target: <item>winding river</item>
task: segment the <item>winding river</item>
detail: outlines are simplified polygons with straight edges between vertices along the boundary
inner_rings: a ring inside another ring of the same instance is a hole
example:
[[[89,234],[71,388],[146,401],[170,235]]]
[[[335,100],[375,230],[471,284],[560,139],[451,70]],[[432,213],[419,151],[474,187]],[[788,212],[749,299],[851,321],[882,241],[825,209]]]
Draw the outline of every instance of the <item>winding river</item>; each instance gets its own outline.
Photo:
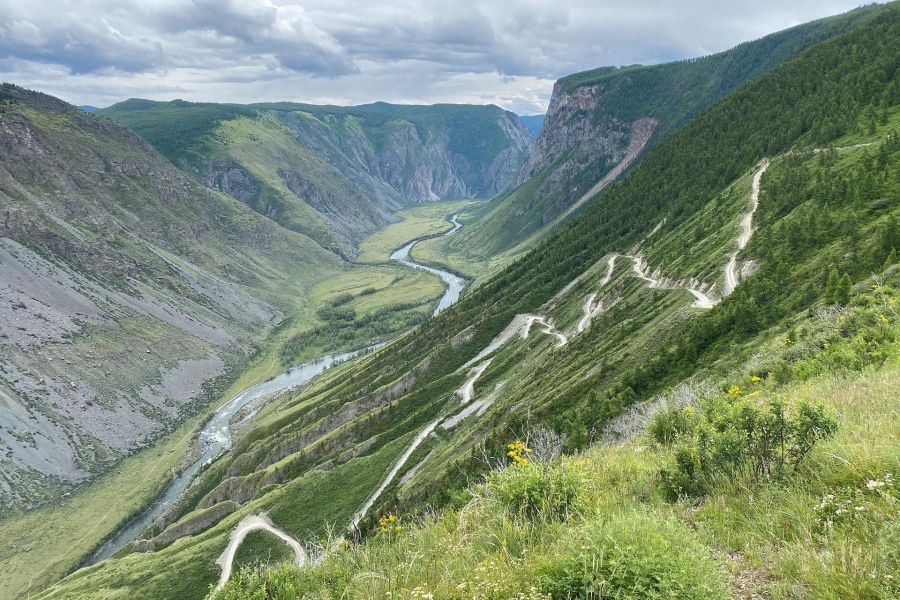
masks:
[[[355,357],[374,348],[375,346],[361,350],[325,356],[312,362],[296,366],[273,378],[250,387],[238,393],[217,409],[201,430],[198,440],[203,454],[187,468],[176,476],[164,491],[143,512],[121,529],[95,552],[90,559],[91,564],[108,558],[138,536],[173,504],[194,480],[201,468],[215,459],[232,446],[231,421],[238,412],[250,403],[264,397],[272,397],[300,386],[333,365]]]
[[[333,365],[355,357],[380,346],[380,344],[360,350],[330,355],[311,362],[293,367],[284,373],[239,392],[218,408],[201,430],[198,439],[202,454],[198,459],[175,477],[164,491],[142,512],[96,550],[87,563],[93,564],[110,557],[130,542],[136,539],[179,498],[194,480],[203,467],[232,447],[232,420],[239,411],[252,402],[265,397],[273,397],[300,386]],[[424,270],[439,276],[446,285],[446,290],[432,314],[436,315],[457,301],[462,290],[465,280],[449,272],[416,263],[409,258],[409,252],[419,240],[414,240],[391,254],[391,260],[413,268]],[[454,227],[440,235],[449,235],[459,230],[461,226],[455,214],[450,220]]]
[[[440,277],[447,289],[431,315],[435,316],[457,301],[465,283],[464,279],[450,272],[420,264],[413,261],[409,256],[412,249],[422,239],[417,239],[405,245],[391,254],[390,259],[410,267],[426,271]],[[451,229],[443,233],[438,237],[450,235],[459,230],[462,226],[457,219],[458,215],[453,215],[449,221],[454,225]]]

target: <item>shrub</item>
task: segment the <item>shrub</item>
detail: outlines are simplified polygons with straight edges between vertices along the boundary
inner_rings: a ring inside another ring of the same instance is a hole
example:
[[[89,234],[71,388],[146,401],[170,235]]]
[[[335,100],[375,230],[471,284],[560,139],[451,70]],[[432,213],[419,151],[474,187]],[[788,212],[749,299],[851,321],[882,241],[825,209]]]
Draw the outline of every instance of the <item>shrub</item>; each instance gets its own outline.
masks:
[[[800,463],[818,441],[832,436],[838,427],[836,421],[826,413],[824,407],[801,402],[792,413],[778,397],[774,397],[760,407],[751,396],[741,397],[742,391],[738,386],[732,386],[726,395],[708,399],[695,417],[676,421],[680,430],[674,447],[672,464],[660,472],[667,492],[673,497],[706,494],[717,479],[748,473],[754,482],[780,476]],[[660,432],[674,430],[672,414],[663,413],[654,420],[650,430]]]
[[[710,550],[699,543],[685,526],[653,516],[633,512],[594,522],[566,540],[559,550],[541,571],[541,590],[550,594],[554,600],[625,600],[678,599],[683,600],[702,599],[707,600],[727,597],[720,568],[710,557]]]
[[[343,293],[330,300],[330,305],[333,307],[337,307],[347,303],[354,299],[353,295],[349,293]]]
[[[353,321],[356,316],[355,311],[351,308],[342,309],[331,307],[321,307],[316,312],[320,318],[326,321]]]
[[[298,579],[298,575],[301,571],[292,565],[287,564],[268,569],[253,568],[245,567],[235,574],[221,591],[214,592],[211,584],[210,589],[210,596],[218,600],[264,600],[286,598],[297,598],[302,596],[304,586]]]
[[[653,419],[648,426],[647,432],[656,443],[664,445],[669,445],[675,442],[677,438],[689,432],[691,427],[690,421],[696,414],[696,409],[692,406],[687,406],[681,409],[674,406],[669,406],[665,410],[661,410]]]
[[[581,482],[577,475],[558,461],[541,464],[527,462],[523,465],[519,462],[502,472],[495,472],[489,476],[487,484],[489,495],[498,501],[510,514],[532,520],[566,520],[573,510]]]

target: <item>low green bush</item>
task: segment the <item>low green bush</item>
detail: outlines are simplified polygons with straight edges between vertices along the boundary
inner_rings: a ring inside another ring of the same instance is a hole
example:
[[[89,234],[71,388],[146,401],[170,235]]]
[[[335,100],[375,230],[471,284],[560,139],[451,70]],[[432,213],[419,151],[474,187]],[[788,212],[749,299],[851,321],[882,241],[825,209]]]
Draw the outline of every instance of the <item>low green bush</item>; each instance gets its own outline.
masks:
[[[355,311],[351,308],[341,309],[333,306],[329,307],[327,306],[317,309],[316,314],[322,319],[328,321],[353,321],[356,317]]]
[[[710,556],[709,549],[703,546],[685,526],[661,517],[637,512],[626,512],[593,522],[565,540],[557,552],[551,553],[547,564],[542,568],[540,589],[556,600],[651,600],[655,599],[710,600],[727,597],[722,569]]]
[[[725,395],[707,399],[699,410],[689,406],[681,410],[682,416],[676,419],[669,410],[656,416],[650,430],[666,433],[659,438],[664,441],[671,431],[674,439],[672,464],[660,471],[664,486],[670,497],[699,496],[708,493],[719,479],[747,475],[755,482],[781,476],[801,463],[816,443],[833,435],[838,424],[821,406],[802,402],[791,412],[777,395],[762,404],[757,403],[757,391],[742,397],[742,389],[735,385]]]
[[[333,307],[337,307],[346,304],[354,299],[353,295],[349,293],[343,293],[330,300],[330,305]]]
[[[514,464],[502,472],[496,472],[489,475],[487,482],[488,493],[512,515],[530,520],[566,520],[574,510],[581,484],[580,479],[559,460],[551,463],[536,463]]]
[[[267,568],[254,568],[246,567],[240,570],[222,590],[213,594],[213,585],[209,590],[216,600],[265,600],[295,598],[302,598],[311,586],[308,580],[310,574],[315,571],[308,569],[299,569],[289,563]]]
[[[665,409],[660,411],[649,424],[647,428],[647,432],[651,439],[658,444],[667,445],[674,443],[676,439],[688,433],[691,427],[690,420],[694,412],[693,407],[687,407],[688,410],[680,409],[674,406],[670,406]]]

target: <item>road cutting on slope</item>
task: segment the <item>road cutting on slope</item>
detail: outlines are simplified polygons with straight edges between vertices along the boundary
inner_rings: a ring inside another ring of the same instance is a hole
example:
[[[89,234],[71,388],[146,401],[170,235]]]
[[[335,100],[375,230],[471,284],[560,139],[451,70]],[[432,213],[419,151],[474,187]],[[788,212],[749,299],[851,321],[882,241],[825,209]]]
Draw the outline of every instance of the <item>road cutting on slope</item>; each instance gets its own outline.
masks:
[[[731,253],[729,260],[725,267],[724,276],[723,296],[729,296],[739,284],[739,274],[737,264],[738,253],[745,248],[753,233],[753,218],[758,207],[761,181],[762,176],[770,165],[769,159],[764,159],[760,167],[753,175],[750,198],[750,210],[741,216],[741,231],[737,239],[737,250]]]
[[[282,540],[294,551],[295,563],[299,566],[303,566],[307,560],[307,553],[301,544],[289,534],[278,528],[264,515],[247,515],[231,533],[228,544],[216,562],[222,569],[216,589],[221,589],[228,581],[231,575],[234,559],[238,548],[248,534],[253,531],[260,530],[268,531]]]
[[[475,384],[490,365],[492,359],[482,360],[487,356],[498,350],[517,334],[523,339],[527,338],[534,323],[541,325],[541,332],[556,338],[555,348],[565,346],[568,342],[567,336],[556,329],[545,316],[537,314],[518,314],[511,321],[509,325],[472,359],[462,367],[484,361],[471,369],[463,385],[457,392],[463,404],[469,404],[475,396]],[[224,568],[217,589],[221,588],[230,576],[234,556],[237,548],[249,532],[258,529],[267,530],[281,538],[294,549],[297,565],[306,563],[306,553],[297,541],[262,517],[246,517],[232,533],[229,544],[217,562]],[[750,199],[751,207],[741,218],[741,231],[736,241],[738,250],[733,253],[725,269],[725,295],[730,294],[739,282],[737,274],[736,259],[738,252],[746,246],[753,233],[752,220],[758,205],[761,177],[771,163],[766,158],[753,176]],[[619,256],[633,260],[633,275],[646,282],[648,288],[663,289],[687,289],[695,298],[694,306],[700,308],[712,308],[718,302],[696,287],[665,285],[651,275],[640,253],[630,254],[614,254],[609,257],[607,271],[599,283],[599,287],[604,287],[611,279],[614,272],[616,260]],[[384,479],[351,520],[348,530],[355,533],[360,523],[377,500],[394,479],[418,447],[446,419],[442,417],[433,421],[420,431],[403,453],[394,463]],[[591,319],[603,310],[603,301],[596,302],[597,293],[592,293],[587,297],[583,307],[583,316],[576,327],[576,334],[584,331]],[[474,410],[458,416],[453,426],[470,415],[482,412]],[[660,229],[661,223],[652,230],[648,237]],[[460,227],[454,222],[455,227],[451,233]]]

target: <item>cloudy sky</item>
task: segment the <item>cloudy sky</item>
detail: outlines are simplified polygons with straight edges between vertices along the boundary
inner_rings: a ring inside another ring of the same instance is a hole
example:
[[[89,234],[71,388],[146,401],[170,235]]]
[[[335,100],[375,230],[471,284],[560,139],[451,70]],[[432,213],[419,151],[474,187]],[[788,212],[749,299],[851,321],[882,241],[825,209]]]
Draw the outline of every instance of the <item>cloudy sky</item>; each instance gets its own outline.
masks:
[[[0,0],[0,79],[57,95],[73,103],[103,106],[131,97],[241,102],[279,100],[347,104],[379,100],[408,103],[458,102],[494,103],[521,114],[544,112],[555,78],[596,66],[662,62],[715,52],[783,28],[853,8],[862,0],[525,0]]]

